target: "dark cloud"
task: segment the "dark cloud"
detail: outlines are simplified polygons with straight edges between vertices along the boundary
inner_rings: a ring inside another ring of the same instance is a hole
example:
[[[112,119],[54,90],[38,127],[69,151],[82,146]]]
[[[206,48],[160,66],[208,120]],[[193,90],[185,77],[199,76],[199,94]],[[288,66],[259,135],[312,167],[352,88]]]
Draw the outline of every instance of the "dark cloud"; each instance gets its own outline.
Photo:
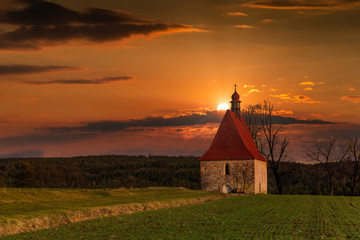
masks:
[[[305,120],[297,119],[292,117],[274,116],[273,115],[273,120],[272,120],[274,124],[286,125],[299,124],[335,124],[332,122],[320,120],[314,119],[316,120]]]
[[[83,12],[79,12],[51,2],[39,0],[37,1],[17,1],[26,5],[24,8],[6,11],[2,12],[0,16],[0,22],[9,24],[22,25],[49,25],[61,25],[74,23],[93,24],[105,24],[131,22],[147,22],[144,19],[137,18],[126,12],[120,11],[112,11],[103,9],[89,8]]]
[[[47,128],[49,130],[56,132],[70,132],[74,131],[87,132],[111,132],[124,130],[129,128],[158,127],[183,126],[188,126],[200,124],[212,123],[216,123],[220,122],[222,118],[224,113],[216,111],[212,111],[205,114],[201,114],[195,113],[188,115],[171,117],[167,118],[163,117],[149,117],[141,119],[133,119],[121,121],[107,121],[89,122],[82,126],[78,127],[69,127]]]
[[[123,121],[106,121],[90,122],[78,127],[67,127],[45,128],[50,131],[59,133],[74,132],[109,132],[122,131],[131,128],[158,127],[194,126],[193,125],[212,123],[220,123],[223,117],[224,113],[223,111],[209,111],[205,113],[195,113],[187,115],[171,117],[170,118],[160,117],[149,117],[141,119],[134,119]],[[332,123],[320,120],[300,120],[295,118],[278,116],[273,116],[273,123],[276,124],[288,125],[293,124],[330,124]]]
[[[52,71],[63,70],[78,70],[81,68],[69,66],[56,66],[52,65],[48,66],[25,65],[0,65],[0,76],[5,75],[18,75],[27,74],[48,72]]]
[[[224,115],[223,111],[209,111],[205,113],[197,113],[181,116],[177,116],[168,118],[164,117],[150,117],[137,120],[133,119],[125,121],[104,121],[84,123],[79,127],[68,127],[37,129],[42,133],[19,136],[0,138],[0,149],[7,149],[13,148],[18,149],[20,147],[25,150],[30,148],[39,149],[43,149],[47,154],[51,153],[52,156],[62,154],[71,156],[76,155],[101,154],[136,154],[145,153],[186,155],[191,154],[200,155],[204,153],[210,144],[216,129],[216,125],[220,122]],[[351,136],[359,134],[359,125],[354,125],[342,123],[333,124],[319,120],[301,120],[279,116],[275,116],[273,120],[274,124],[287,124],[286,129],[282,134],[286,135],[291,141],[291,146],[294,152],[300,156],[304,146],[320,137],[327,136]],[[187,133],[186,128],[182,129],[181,126],[194,126],[191,132],[192,137],[188,138],[183,138],[183,134]],[[210,132],[199,130],[209,128]],[[167,129],[161,129],[161,127],[169,127],[170,131]],[[24,156],[29,156],[29,154],[24,154]],[[296,159],[300,159],[296,154]],[[7,154],[9,158],[11,154]]]
[[[44,156],[44,152],[41,150],[35,149],[33,150],[28,150],[16,152],[5,154],[0,155],[0,158],[26,158],[30,157],[37,158],[42,157]]]
[[[313,1],[309,0],[270,0],[268,1],[261,0],[257,1],[251,1],[241,5],[256,8],[262,8],[285,9],[326,9],[347,8],[351,8],[360,5],[360,1],[356,0],[343,0],[325,1],[321,1],[317,0]]]
[[[98,79],[61,79],[55,80],[41,81],[33,80],[23,81],[24,83],[36,85],[55,84],[104,84],[113,82],[118,81],[127,81],[135,79],[133,78],[135,77],[127,76],[118,76],[116,77],[106,77]]]
[[[21,1],[25,6],[19,9],[4,11],[0,12],[0,23],[16,25],[16,29],[12,30],[3,30],[0,36],[0,48],[13,49],[38,49],[44,46],[49,45],[60,44],[72,40],[84,40],[97,43],[128,38],[134,35],[147,35],[157,32],[166,32],[174,30],[189,30],[192,28],[187,25],[179,24],[171,24],[138,18],[126,12],[92,8],[82,12],[72,10],[58,4],[40,0],[34,1]]]

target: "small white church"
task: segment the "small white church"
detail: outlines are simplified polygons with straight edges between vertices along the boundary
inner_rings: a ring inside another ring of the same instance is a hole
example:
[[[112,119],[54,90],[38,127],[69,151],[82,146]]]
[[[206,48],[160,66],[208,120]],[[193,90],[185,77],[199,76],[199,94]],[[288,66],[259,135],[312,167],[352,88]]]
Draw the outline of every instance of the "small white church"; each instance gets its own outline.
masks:
[[[251,193],[256,194],[260,193],[267,194],[267,160],[260,154],[244,119],[241,115],[240,101],[240,97],[236,90],[235,84],[235,91],[232,96],[231,106],[231,110],[227,110],[209,149],[200,159],[201,189],[207,191],[214,191],[227,193],[232,192]]]

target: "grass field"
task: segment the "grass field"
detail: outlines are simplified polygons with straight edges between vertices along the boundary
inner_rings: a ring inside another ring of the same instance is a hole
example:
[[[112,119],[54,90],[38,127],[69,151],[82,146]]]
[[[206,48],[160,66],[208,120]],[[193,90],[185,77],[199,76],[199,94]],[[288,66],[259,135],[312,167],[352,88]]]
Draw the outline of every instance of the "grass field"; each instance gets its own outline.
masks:
[[[49,229],[31,232],[4,237],[4,239],[348,239],[360,239],[360,197],[301,196],[253,195],[246,196],[232,197],[190,206],[148,211],[99,219],[90,220]]]
[[[199,202],[210,197],[217,197],[216,195],[200,191],[189,190],[180,188],[157,188],[135,189],[84,190],[80,189],[26,189],[4,188],[0,190],[0,235],[25,231],[33,229],[38,229],[55,226],[61,224],[99,217],[139,211],[147,209],[156,209],[165,207],[178,206]]]

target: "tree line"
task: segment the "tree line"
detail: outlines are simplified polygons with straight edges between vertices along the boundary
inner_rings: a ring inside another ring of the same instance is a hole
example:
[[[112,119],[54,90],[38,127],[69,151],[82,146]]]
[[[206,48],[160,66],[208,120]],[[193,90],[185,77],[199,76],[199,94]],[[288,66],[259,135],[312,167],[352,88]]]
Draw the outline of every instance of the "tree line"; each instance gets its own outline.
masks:
[[[183,187],[191,189],[200,189],[200,166],[198,157],[190,156],[138,156],[116,155],[106,155],[104,156],[88,156],[65,158],[34,158],[0,159],[0,187],[22,187],[45,188],[141,188],[153,186],[164,187]],[[282,180],[283,194],[330,194],[328,186],[327,172],[321,164],[309,164],[290,162],[279,162],[279,169],[287,174]],[[354,161],[344,160],[336,168],[333,178],[333,190],[335,195],[352,195],[352,174],[354,167]],[[276,180],[269,164],[268,167],[268,193],[278,193]],[[359,195],[359,191],[355,191],[354,195]]]
[[[200,176],[198,158],[191,157],[147,156],[108,155],[104,156],[86,156],[66,158],[38,158],[0,159],[0,187],[23,187],[46,188],[118,188],[122,187],[129,188],[141,188],[153,186],[183,187],[191,189],[199,189],[200,183]]]

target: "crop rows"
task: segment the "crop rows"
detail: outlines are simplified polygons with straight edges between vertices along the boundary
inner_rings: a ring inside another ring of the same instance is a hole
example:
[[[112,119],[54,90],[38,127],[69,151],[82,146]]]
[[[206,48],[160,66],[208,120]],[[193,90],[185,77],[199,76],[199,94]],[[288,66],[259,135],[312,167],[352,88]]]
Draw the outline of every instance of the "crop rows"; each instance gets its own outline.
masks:
[[[343,239],[348,238],[353,239],[360,238],[360,197],[300,196],[256,195],[227,198],[201,204],[190,206],[142,212],[132,214],[86,221],[50,229],[7,237],[6,239],[111,239],[246,239]]]

